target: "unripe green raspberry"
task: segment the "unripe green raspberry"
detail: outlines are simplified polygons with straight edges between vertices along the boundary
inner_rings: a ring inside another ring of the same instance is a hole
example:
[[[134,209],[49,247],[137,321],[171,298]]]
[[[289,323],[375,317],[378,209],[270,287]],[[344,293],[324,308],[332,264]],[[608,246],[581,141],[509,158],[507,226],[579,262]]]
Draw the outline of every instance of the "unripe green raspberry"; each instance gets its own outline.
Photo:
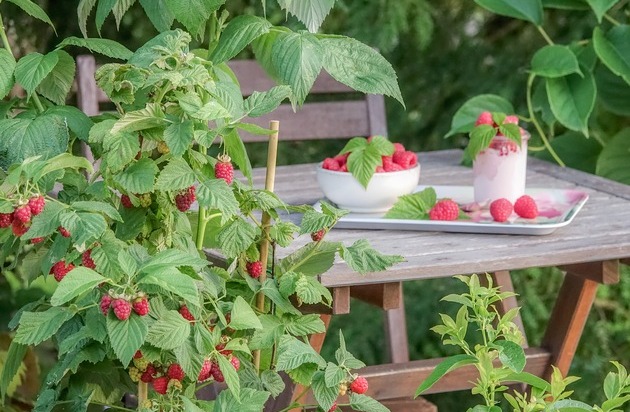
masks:
[[[146,208],[150,206],[152,202],[151,195],[150,193],[143,193],[145,194],[141,194],[137,195],[139,202],[142,207]]]

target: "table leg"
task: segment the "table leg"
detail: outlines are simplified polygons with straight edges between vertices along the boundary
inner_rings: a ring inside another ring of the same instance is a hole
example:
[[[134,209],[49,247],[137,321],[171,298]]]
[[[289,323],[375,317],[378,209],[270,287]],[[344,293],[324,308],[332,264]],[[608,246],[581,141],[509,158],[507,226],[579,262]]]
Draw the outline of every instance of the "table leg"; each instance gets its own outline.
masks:
[[[514,289],[509,271],[498,271],[490,274],[494,285],[500,287],[500,292],[510,292],[514,293]],[[512,309],[519,306],[516,295],[497,302],[497,309],[500,315],[503,315]],[[513,321],[522,333],[524,340],[523,345],[524,349],[528,347],[527,339],[521,315],[520,314],[514,318]],[[484,277],[480,277],[480,279],[485,281]]]

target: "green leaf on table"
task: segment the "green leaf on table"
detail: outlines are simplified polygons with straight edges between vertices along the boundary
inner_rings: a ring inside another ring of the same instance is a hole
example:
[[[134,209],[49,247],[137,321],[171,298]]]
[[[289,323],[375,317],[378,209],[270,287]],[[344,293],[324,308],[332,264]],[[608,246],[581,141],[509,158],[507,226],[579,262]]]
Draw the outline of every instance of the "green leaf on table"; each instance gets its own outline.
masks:
[[[356,137],[351,139],[350,139],[339,153],[339,154],[343,154],[353,152],[358,150],[365,149],[369,143],[365,138],[360,137]]]
[[[183,344],[189,337],[191,328],[190,323],[185,319],[176,311],[171,310],[165,312],[159,317],[157,321],[153,323],[147,336],[147,342],[158,348],[166,350],[171,350]]]
[[[415,393],[415,398],[433,386],[441,378],[448,373],[461,367],[478,362],[476,357],[470,355],[462,354],[448,357],[438,364],[428,377],[427,377],[417,389]]]
[[[342,246],[340,254],[348,266],[354,270],[362,274],[370,272],[377,272],[385,270],[397,263],[405,261],[402,256],[394,255],[386,255],[382,254],[370,246],[366,239],[359,239],[350,246]]]
[[[301,273],[308,276],[316,276],[324,273],[332,267],[340,243],[328,242],[323,241],[318,243],[312,242],[307,244],[284,258],[279,262],[278,273],[281,274],[289,272]]]
[[[531,72],[539,76],[553,78],[562,77],[574,73],[581,74],[577,57],[569,47],[557,45],[548,45],[538,50],[534,55],[531,62]]]
[[[261,372],[261,381],[263,386],[266,391],[270,392],[272,397],[276,397],[285,390],[285,384],[281,376],[277,372],[273,370],[268,369]]]
[[[385,218],[402,219],[428,219],[428,213],[435,204],[437,200],[437,196],[434,188],[428,187],[421,191],[406,195],[400,196],[396,203],[392,207],[385,215]]]
[[[6,0],[16,5],[29,15],[48,24],[57,32],[52,22],[44,10],[38,5],[30,0]]]
[[[29,97],[33,94],[35,90],[49,74],[53,71],[59,60],[59,54],[53,51],[45,55],[37,52],[30,53],[22,57],[17,63],[14,74],[16,80],[27,92]]]
[[[473,130],[476,121],[481,113],[485,111],[493,112],[514,113],[515,111],[511,103],[502,97],[497,95],[487,94],[483,94],[472,98],[465,102],[457,111],[453,117],[450,129],[445,138],[460,133],[468,133]]]
[[[306,26],[310,32],[315,33],[318,31],[325,18],[330,12],[336,0],[322,0],[303,2],[305,1],[281,0],[277,1],[283,10],[293,15]]]
[[[257,228],[240,217],[238,217],[231,222],[227,224],[221,229],[217,235],[217,240],[222,251],[229,256],[236,256],[245,251],[251,246],[255,239],[257,234]]]
[[[468,145],[465,150],[467,156],[471,159],[475,159],[478,154],[482,151],[489,147],[492,140],[497,134],[497,130],[491,125],[486,124],[482,124],[475,127],[470,134],[470,139]]]
[[[128,167],[121,173],[115,176],[114,179],[127,193],[139,193],[137,194],[147,193],[153,191],[154,187],[155,178],[158,172],[158,167],[153,160],[145,158],[140,159],[140,160]]]
[[[376,400],[366,395],[362,394],[350,393],[350,406],[353,410],[357,411],[372,412],[389,412],[388,408],[384,406]]]
[[[56,306],[62,305],[70,301],[76,297],[86,292],[91,290],[97,285],[104,282],[107,279],[93,270],[85,267],[77,267],[68,272],[68,273],[59,284],[52,297],[51,298],[51,305]]]
[[[522,372],[525,366],[526,360],[525,354],[522,346],[514,342],[505,340],[500,340],[493,343],[499,347],[499,358],[502,364],[513,371],[518,373]]]
[[[616,4],[618,3],[618,0],[586,0],[586,1],[593,11],[597,17],[598,22],[601,23],[603,17],[606,13],[609,10]]]
[[[165,116],[160,106],[155,103],[148,103],[145,107],[139,110],[128,112],[120,119],[115,123],[111,130],[111,133],[116,133],[124,131],[131,132],[163,126],[165,123]]]
[[[109,39],[97,38],[80,38],[71,36],[66,38],[60,43],[57,46],[58,49],[67,47],[68,46],[75,46],[85,48],[92,52],[101,54],[113,58],[123,60],[127,60],[134,54],[128,48],[117,42]]]
[[[554,115],[561,124],[572,130],[581,132],[588,137],[589,133],[588,121],[593,110],[595,104],[597,92],[594,77],[591,72],[583,71],[583,77],[577,74],[573,74],[560,78],[552,78],[546,79],[546,84],[547,92],[551,109]]]
[[[272,25],[267,19],[261,17],[250,15],[241,15],[232,19],[225,28],[216,47],[212,52],[209,59],[216,65],[229,60],[233,58],[255,39],[268,32]]]
[[[195,178],[194,172],[188,164],[187,162],[180,158],[170,159],[168,164],[163,168],[158,177],[155,187],[157,190],[168,191],[176,191],[188,188],[193,185]]]
[[[358,91],[365,93],[386,95],[394,98],[404,107],[404,101],[397,80],[397,75],[389,62],[374,49],[352,38],[341,36],[326,35],[320,38],[321,45],[324,50],[323,67],[336,80]]]
[[[163,32],[169,30],[173,23],[175,17],[167,6],[168,0],[139,0],[139,1],[147,16],[153,25],[159,32]]]
[[[173,293],[182,298],[192,305],[199,306],[199,292],[193,279],[174,269],[160,268],[162,269],[154,269],[148,274],[143,276],[138,280],[138,284],[145,284],[158,286],[165,290]]]
[[[263,92],[254,91],[244,102],[244,107],[245,113],[251,117],[258,117],[273,111],[287,98],[291,95],[291,87],[284,85],[276,86],[267,91]]]
[[[290,86],[292,91],[292,101],[296,104],[301,105],[304,101],[321,70],[323,49],[317,37],[309,33],[290,33],[285,36],[279,37],[277,41],[273,46],[271,59],[280,83]]]
[[[74,316],[74,313],[67,308],[63,307],[54,307],[42,312],[23,312],[20,321],[20,325],[14,338],[15,343],[27,345],[37,345],[53,336],[65,322]]]
[[[179,123],[171,123],[164,131],[164,140],[168,146],[172,155],[176,157],[179,157],[183,155],[189,147],[192,142],[194,134],[194,124],[192,120],[185,120]]]
[[[109,227],[105,219],[100,213],[77,212],[70,210],[65,210],[60,214],[59,219],[60,225],[69,231],[74,242],[78,245],[86,245],[99,238],[105,231]]]
[[[241,296],[237,296],[233,303],[231,314],[230,327],[235,330],[256,329],[262,329],[262,325],[256,314],[251,307]]]
[[[329,410],[335,402],[338,396],[339,389],[337,385],[333,386],[329,386],[326,381],[325,377],[325,373],[322,371],[316,371],[312,378],[312,383],[311,388],[313,392],[315,399],[320,406],[324,410]]]
[[[541,0],[531,0],[527,1],[519,0],[475,0],[475,3],[494,13],[505,16],[528,21],[536,25],[541,25],[543,21],[543,9]]]
[[[107,319],[107,327],[109,339],[114,352],[124,367],[127,367],[136,352],[144,343],[148,333],[148,327],[144,318],[133,313],[127,320],[123,321],[119,320],[111,311]]]
[[[16,62],[12,54],[3,47],[0,51],[0,99],[3,99],[9,92],[12,88],[14,84],[14,73],[16,66]]]
[[[596,173],[600,176],[630,185],[630,168],[627,166],[630,161],[630,128],[623,129],[610,140],[603,149],[597,161]]]
[[[363,187],[367,188],[369,182],[375,172],[376,167],[382,165],[382,156],[394,154],[394,145],[381,136],[375,136],[368,144],[363,147],[358,147],[351,152],[347,160],[348,170]]]
[[[240,399],[235,397],[231,391],[221,391],[215,402],[213,412],[259,412],[264,410],[264,406],[270,394],[267,392],[257,390],[250,388],[243,388],[240,392]]]
[[[630,39],[630,26],[626,25],[612,27],[606,34],[598,27],[595,28],[593,35],[593,43],[595,51],[597,55],[608,69],[625,80],[626,83],[630,84],[630,49],[629,45]]]
[[[197,188],[196,195],[199,205],[202,207],[221,210],[221,224],[224,224],[239,212],[239,204],[232,190],[223,179],[208,179],[201,182]]]

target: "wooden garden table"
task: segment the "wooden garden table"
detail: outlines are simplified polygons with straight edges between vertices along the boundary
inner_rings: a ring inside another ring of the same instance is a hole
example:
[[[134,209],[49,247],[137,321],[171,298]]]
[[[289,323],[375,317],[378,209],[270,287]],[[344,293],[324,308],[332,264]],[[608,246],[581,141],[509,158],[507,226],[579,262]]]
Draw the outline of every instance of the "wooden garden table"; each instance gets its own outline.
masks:
[[[327,240],[351,243],[364,237],[381,253],[402,255],[407,260],[384,272],[360,276],[339,261],[332,269],[321,277],[321,282],[332,290],[334,298],[332,315],[350,311],[350,295],[388,309],[395,308],[400,302],[401,282],[450,277],[458,274],[491,273],[504,289],[511,289],[510,270],[534,267],[560,266],[566,273],[540,346],[526,347],[527,363],[526,370],[538,376],[549,377],[552,363],[566,375],[574,355],[599,284],[613,284],[619,281],[618,265],[621,261],[630,262],[630,186],[550,163],[529,158],[526,186],[559,189],[579,189],[587,192],[590,198],[571,224],[545,236],[470,234],[434,232],[379,230],[353,230],[333,229],[327,236]],[[425,379],[440,359],[406,361],[367,367],[360,372],[370,381],[369,395],[381,400],[412,396],[420,382]],[[420,153],[421,174],[420,183],[427,185],[472,185],[472,170],[459,165],[462,152],[457,150]],[[276,175],[276,192],[285,201],[292,204],[312,204],[323,197],[316,182],[315,165],[279,166]],[[465,368],[446,376],[426,393],[433,393],[468,389],[475,376],[474,368]],[[255,171],[255,187],[263,187],[264,169]],[[322,346],[323,335],[312,336],[311,343],[318,349]],[[516,305],[516,298],[504,303],[503,311]],[[406,347],[405,337],[392,337],[395,346],[397,340]],[[304,244],[296,241],[289,251]],[[324,320],[329,322],[329,316],[323,315]]]

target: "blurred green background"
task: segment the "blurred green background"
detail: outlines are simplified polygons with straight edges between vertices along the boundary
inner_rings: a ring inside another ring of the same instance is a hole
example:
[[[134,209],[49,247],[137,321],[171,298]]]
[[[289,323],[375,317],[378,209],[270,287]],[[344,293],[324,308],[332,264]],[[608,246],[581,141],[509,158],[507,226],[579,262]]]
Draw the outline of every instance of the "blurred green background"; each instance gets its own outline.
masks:
[[[424,151],[466,146],[465,136],[444,139],[454,113],[466,100],[478,94],[491,93],[500,95],[513,102],[518,113],[524,113],[526,69],[534,52],[544,44],[542,38],[531,24],[486,13],[471,0],[340,0],[323,27],[324,32],[350,35],[380,50],[395,68],[406,104],[406,110],[390,98],[387,107],[390,138],[416,151]],[[620,284],[601,287],[570,373],[583,377],[573,386],[579,399],[590,403],[601,402],[604,397],[600,384],[611,367],[609,360],[616,360],[630,366],[630,271],[624,266]],[[453,354],[451,347],[443,347],[430,327],[438,323],[440,312],[453,313],[455,308],[450,304],[439,301],[439,297],[464,289],[459,281],[448,279],[405,284],[405,299],[412,359]],[[383,317],[380,311],[360,302],[353,302],[353,314],[336,317],[324,351],[325,356],[332,357],[339,329],[343,330],[349,349],[370,365],[384,361]],[[541,337],[563,274],[554,269],[544,268],[517,272],[513,277],[523,310],[529,340],[536,343]],[[44,51],[52,49],[59,41],[52,30],[45,25],[18,12],[18,8],[4,2],[3,15],[13,47],[21,54],[35,50]],[[124,17],[118,30],[111,15],[105,23],[101,35],[107,38],[114,38],[134,50],[157,33],[137,3]],[[547,10],[545,28],[559,42],[590,36],[596,18],[589,11],[569,13]],[[284,163],[313,162],[336,153],[344,143],[335,141],[324,143],[292,143],[281,146],[279,162]],[[19,277],[0,276],[0,325],[4,330],[14,310],[35,295],[19,283]],[[80,35],[76,14],[77,0],[44,0],[38,2],[51,16],[59,36]],[[458,411],[475,404],[472,395],[465,393],[428,396],[443,411]],[[228,0],[228,9],[235,14],[250,13],[263,15],[260,0]],[[275,1],[267,1],[267,17],[275,24],[286,24],[299,29],[299,24],[279,10]],[[628,124],[628,119],[598,111],[595,121],[614,131]],[[593,162],[579,161],[571,164],[591,172],[595,171]],[[92,20],[88,28],[91,36],[98,36]],[[251,146],[252,152],[265,152],[257,146]],[[252,159],[259,165],[264,157]],[[601,150],[597,142],[593,150]]]

